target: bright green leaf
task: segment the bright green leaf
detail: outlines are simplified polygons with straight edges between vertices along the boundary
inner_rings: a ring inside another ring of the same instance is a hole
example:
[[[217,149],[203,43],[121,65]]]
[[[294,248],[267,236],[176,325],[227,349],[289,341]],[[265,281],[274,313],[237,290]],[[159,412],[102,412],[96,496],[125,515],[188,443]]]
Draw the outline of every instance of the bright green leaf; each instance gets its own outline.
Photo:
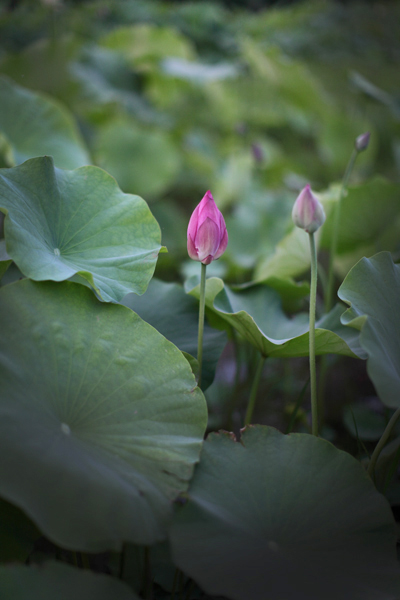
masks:
[[[177,509],[170,536],[174,560],[178,567],[195,580],[208,594],[238,600],[335,600],[347,598],[354,600],[396,600],[400,586],[400,572],[395,553],[396,537],[395,523],[388,503],[377,491],[361,465],[350,455],[337,449],[327,441],[305,434],[284,435],[271,427],[257,426],[246,428],[239,444],[228,433],[211,434],[205,443],[202,454],[188,493],[188,503]]]
[[[54,168],[53,161],[47,157],[30,160],[18,167],[0,170],[0,205],[7,214],[5,221],[5,236],[8,254],[26,276],[32,279],[62,281],[77,274],[86,279],[103,300],[117,302],[130,292],[143,293],[154,271],[160,244],[160,230],[147,205],[141,198],[122,193],[113,178],[99,168],[90,166],[71,171],[66,171]]]
[[[139,544],[151,544],[165,536],[173,499],[186,488],[199,454],[207,419],[205,399],[197,387],[189,365],[177,348],[130,310],[120,305],[99,303],[87,288],[73,283],[38,283],[25,280],[0,288],[0,378],[2,382],[0,410],[0,496],[22,508],[48,538],[65,548],[91,552],[120,549],[123,540]]]

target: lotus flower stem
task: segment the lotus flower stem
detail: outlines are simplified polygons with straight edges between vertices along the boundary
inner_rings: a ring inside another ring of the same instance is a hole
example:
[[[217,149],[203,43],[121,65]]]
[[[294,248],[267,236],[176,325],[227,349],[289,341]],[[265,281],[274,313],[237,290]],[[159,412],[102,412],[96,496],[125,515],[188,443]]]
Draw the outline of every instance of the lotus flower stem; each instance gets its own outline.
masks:
[[[400,408],[398,408],[392,416],[383,433],[378,443],[375,448],[368,466],[368,473],[373,480],[376,464],[380,455],[382,451],[389,439],[393,429],[397,422],[400,416]]]
[[[248,426],[251,422],[253,415],[256,399],[262,373],[265,360],[265,356],[261,355],[258,363],[252,386],[248,405],[245,417],[244,424]]]
[[[200,294],[199,316],[198,339],[198,351],[197,355],[198,365],[198,386],[200,387],[201,383],[202,369],[203,345],[204,320],[205,312],[205,295],[206,273],[206,269],[207,265],[201,262],[201,271]]]
[[[354,148],[349,161],[343,178],[338,201],[334,210],[334,220],[331,240],[329,262],[328,280],[327,291],[325,298],[325,311],[328,312],[332,309],[334,290],[333,292],[334,282],[334,262],[337,251],[339,228],[342,201],[356,160],[360,152],[366,150],[368,146],[370,134],[367,132],[357,137]]]
[[[311,260],[311,278],[310,295],[309,318],[309,356],[310,376],[311,398],[312,430],[312,434],[318,437],[318,412],[317,389],[316,370],[315,347],[315,321],[316,305],[317,283],[317,256],[314,233],[309,233]]]

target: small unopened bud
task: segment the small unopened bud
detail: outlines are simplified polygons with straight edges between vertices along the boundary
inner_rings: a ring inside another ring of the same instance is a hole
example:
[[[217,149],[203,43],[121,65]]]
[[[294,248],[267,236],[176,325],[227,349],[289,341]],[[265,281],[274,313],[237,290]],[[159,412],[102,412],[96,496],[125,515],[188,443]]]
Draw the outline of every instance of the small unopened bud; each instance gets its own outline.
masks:
[[[310,234],[315,232],[325,222],[325,213],[322,205],[312,192],[309,184],[308,183],[302,191],[301,191],[294,204],[292,212],[292,217],[294,224],[298,227],[303,229]]]
[[[366,132],[358,136],[355,141],[355,149],[359,152],[366,150],[369,144],[370,136],[370,132]]]
[[[228,242],[228,235],[224,219],[222,214],[217,207],[210,191],[207,192],[192,214],[189,223],[187,233],[187,247],[189,256],[194,260],[199,261],[206,265],[210,264],[214,260],[220,258],[226,249]]]

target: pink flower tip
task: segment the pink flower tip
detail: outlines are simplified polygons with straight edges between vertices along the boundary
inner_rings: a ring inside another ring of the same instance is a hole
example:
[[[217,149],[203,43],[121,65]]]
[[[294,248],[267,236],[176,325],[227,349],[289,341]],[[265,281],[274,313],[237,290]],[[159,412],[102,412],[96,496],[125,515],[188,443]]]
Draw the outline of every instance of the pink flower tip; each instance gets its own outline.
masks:
[[[318,230],[325,220],[325,213],[322,205],[313,193],[309,184],[307,184],[296,199],[292,212],[292,218],[295,225],[300,228],[311,234]]]
[[[193,212],[188,225],[187,236],[187,247],[189,256],[194,260],[199,261],[206,265],[210,264],[214,260],[220,258],[226,249],[228,242],[228,235],[225,222],[222,214],[217,207],[213,198],[211,191],[207,191],[203,198]]]

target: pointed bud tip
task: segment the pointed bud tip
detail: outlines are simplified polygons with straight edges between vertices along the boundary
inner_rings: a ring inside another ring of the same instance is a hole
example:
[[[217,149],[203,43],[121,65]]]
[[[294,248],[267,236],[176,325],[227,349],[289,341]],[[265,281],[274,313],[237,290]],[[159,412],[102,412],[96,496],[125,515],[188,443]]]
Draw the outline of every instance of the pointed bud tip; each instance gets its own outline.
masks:
[[[189,257],[205,264],[209,264],[220,257],[226,249],[228,238],[225,222],[222,214],[216,206],[214,199],[210,190],[208,190],[199,204],[195,209],[189,222],[187,237],[187,245]]]
[[[355,149],[359,152],[366,150],[369,144],[370,136],[370,132],[365,132],[357,137],[355,141]]]
[[[292,219],[295,225],[309,233],[313,233],[318,230],[324,222],[326,217],[323,206],[312,192],[310,184],[307,184],[300,193],[297,198],[293,207],[292,214]]]

